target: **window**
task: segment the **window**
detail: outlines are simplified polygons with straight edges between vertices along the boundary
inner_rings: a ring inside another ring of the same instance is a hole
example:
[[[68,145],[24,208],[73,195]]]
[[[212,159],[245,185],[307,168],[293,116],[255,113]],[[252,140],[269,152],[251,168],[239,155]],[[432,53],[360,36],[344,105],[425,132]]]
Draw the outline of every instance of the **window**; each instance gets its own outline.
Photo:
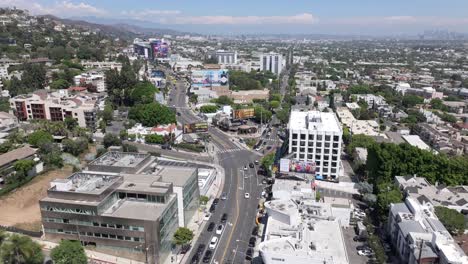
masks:
[[[334,136],[334,141],[339,141],[339,136]]]
[[[301,141],[300,144],[300,146],[305,146],[305,142]]]
[[[118,229],[122,229],[123,226],[119,224],[116,224],[116,228]]]
[[[131,229],[133,231],[139,231],[139,227],[132,226]]]
[[[301,134],[300,138],[302,139],[300,140],[305,140],[306,136],[305,134]]]
[[[108,238],[110,236],[107,234],[102,234],[103,239],[104,238]]]
[[[332,166],[335,167],[337,166],[337,162],[332,162]]]
[[[134,241],[137,242],[141,241],[140,240],[140,238],[138,237],[134,237]]]
[[[100,226],[103,227],[107,228],[107,224],[103,223],[101,223]]]
[[[308,151],[309,153],[313,152],[313,148],[310,148],[309,146]]]
[[[109,238],[112,239],[116,239],[116,235],[110,234],[109,233]]]
[[[316,153],[319,154],[323,153],[322,152],[322,149],[316,149]]]
[[[117,239],[120,240],[124,240],[124,237],[120,235],[117,235]]]
[[[321,141],[322,139],[322,135],[317,135],[317,141]]]
[[[309,160],[313,159],[313,155],[312,154],[308,154],[307,157],[308,161]]]
[[[328,148],[330,147],[330,143],[325,143],[325,147]]]
[[[113,224],[108,224],[108,227],[111,228],[115,228],[115,225]]]
[[[299,134],[293,133],[292,135],[292,139],[297,139],[298,135]]]
[[[321,156],[320,155],[316,155],[315,158],[316,161],[321,159]]]
[[[321,146],[322,148],[322,143],[318,142],[316,145],[316,147],[320,148]]]
[[[330,152],[330,150],[328,149],[324,149],[324,154],[329,154]]]
[[[331,140],[331,136],[327,135],[325,137],[325,141],[330,141]]]
[[[338,148],[338,145],[340,144],[336,143],[333,143],[333,148]]]
[[[304,154],[300,154],[299,157],[299,159],[304,159],[305,155]]]
[[[87,232],[86,235],[89,236],[93,236],[93,233],[91,232]]]
[[[127,241],[131,241],[133,239],[131,237],[125,236],[125,240]]]

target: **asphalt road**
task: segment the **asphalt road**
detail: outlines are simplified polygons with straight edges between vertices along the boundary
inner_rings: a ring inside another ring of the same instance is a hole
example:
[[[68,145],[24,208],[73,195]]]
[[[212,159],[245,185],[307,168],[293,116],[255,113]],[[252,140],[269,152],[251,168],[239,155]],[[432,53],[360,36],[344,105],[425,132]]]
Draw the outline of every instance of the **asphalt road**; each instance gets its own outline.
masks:
[[[214,127],[210,127],[208,132],[211,137],[211,142],[220,150],[236,150],[231,152],[218,152],[218,158],[220,165],[225,169],[225,180],[223,188],[223,193],[227,195],[227,200],[221,200],[217,206],[215,211],[211,216],[208,222],[213,221],[216,225],[220,224],[221,216],[225,213],[229,215],[222,235],[216,235],[214,229],[211,233],[204,230],[199,238],[193,246],[192,255],[185,259],[189,264],[199,244],[205,244],[207,251],[210,239],[215,235],[220,238],[212,258],[209,263],[243,263],[253,227],[254,227],[257,207],[262,190],[261,182],[262,178],[256,175],[257,166],[250,169],[248,165],[261,157],[250,151],[241,149],[233,142],[231,137]],[[178,114],[177,118],[178,122],[183,123],[193,122],[201,119],[195,116],[191,110],[186,107],[186,102],[185,98],[186,88],[183,82],[178,82],[175,89],[170,92],[170,97],[173,99],[169,105],[177,108]],[[244,198],[245,193],[250,193],[250,198]],[[202,253],[199,261],[201,264],[204,253]],[[248,170],[243,170],[246,165]]]

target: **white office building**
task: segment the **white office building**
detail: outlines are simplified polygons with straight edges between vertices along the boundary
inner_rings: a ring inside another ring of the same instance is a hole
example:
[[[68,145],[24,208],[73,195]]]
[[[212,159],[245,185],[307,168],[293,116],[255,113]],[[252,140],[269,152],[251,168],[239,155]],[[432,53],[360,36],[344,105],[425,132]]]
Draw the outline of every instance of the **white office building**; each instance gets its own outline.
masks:
[[[270,53],[266,54],[262,54],[260,57],[260,70],[263,71],[269,71],[277,75],[281,73],[283,65],[283,58],[281,54],[275,53]]]
[[[235,51],[231,51],[219,50],[211,54],[211,57],[213,57],[217,59],[218,64],[237,64],[238,60],[237,59],[237,52]]]
[[[316,167],[315,173],[317,179],[323,179],[335,181],[338,179],[341,169],[341,162],[340,158],[341,152],[342,128],[335,114],[316,111],[303,112],[297,111],[291,111],[290,120],[288,125],[289,133],[289,147],[288,152],[291,158],[301,161],[314,162]]]

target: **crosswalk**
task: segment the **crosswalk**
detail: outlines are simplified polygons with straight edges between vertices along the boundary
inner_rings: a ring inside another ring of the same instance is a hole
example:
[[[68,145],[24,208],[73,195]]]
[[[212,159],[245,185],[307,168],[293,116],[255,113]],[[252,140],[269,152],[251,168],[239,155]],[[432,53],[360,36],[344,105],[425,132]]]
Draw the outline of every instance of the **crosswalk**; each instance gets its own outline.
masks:
[[[232,148],[230,149],[224,149],[216,151],[216,153],[230,153],[244,150],[240,148]]]

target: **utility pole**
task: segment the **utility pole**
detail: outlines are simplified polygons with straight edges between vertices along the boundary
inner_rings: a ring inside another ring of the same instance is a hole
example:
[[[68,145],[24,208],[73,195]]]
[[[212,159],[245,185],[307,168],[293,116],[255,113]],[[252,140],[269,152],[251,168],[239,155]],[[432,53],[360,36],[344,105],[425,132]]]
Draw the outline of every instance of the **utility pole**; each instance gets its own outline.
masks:
[[[425,240],[421,240],[421,243],[419,249],[418,260],[418,264],[421,264],[421,259],[423,246],[425,242]]]

